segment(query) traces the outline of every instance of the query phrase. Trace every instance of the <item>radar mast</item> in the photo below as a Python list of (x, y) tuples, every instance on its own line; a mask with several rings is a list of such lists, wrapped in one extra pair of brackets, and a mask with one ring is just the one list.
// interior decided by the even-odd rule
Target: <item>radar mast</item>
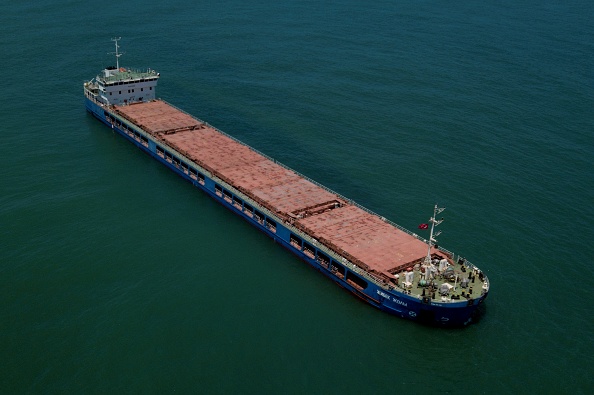
[(118, 41), (121, 40), (121, 37), (115, 37), (110, 40), (115, 42), (115, 52), (108, 53), (110, 54), (114, 54), (116, 57), (116, 70), (120, 71), (119, 70), (119, 57), (123, 55), (125, 53), (119, 53), (119, 48)]
[(427, 256), (425, 260), (426, 269), (425, 274), (425, 279), (429, 281), (429, 270), (431, 266), (431, 248), (433, 245), (437, 245), (436, 237), (440, 235), (442, 231), (438, 231), (434, 233), (435, 227), (442, 223), (444, 219), (442, 218), (439, 220), (435, 219), (437, 215), (445, 210), (445, 207), (441, 208), (435, 203), (433, 215), (429, 220), (431, 224), (430, 236), (428, 242), (428, 249)]

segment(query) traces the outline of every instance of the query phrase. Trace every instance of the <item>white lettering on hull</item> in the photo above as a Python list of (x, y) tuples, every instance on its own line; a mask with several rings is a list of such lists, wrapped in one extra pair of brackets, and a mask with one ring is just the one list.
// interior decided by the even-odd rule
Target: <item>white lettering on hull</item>
[(390, 296), (387, 294), (379, 290), (377, 290), (377, 294), (387, 299), (390, 299)]
[(393, 298), (393, 301), (405, 307), (407, 307), (407, 303), (400, 300), (396, 298)]
[[(392, 301), (405, 307), (407, 307), (407, 303), (396, 298), (397, 297), (391, 297)], [(379, 290), (377, 290), (377, 294), (389, 300), (390, 300), (390, 295), (387, 294)]]

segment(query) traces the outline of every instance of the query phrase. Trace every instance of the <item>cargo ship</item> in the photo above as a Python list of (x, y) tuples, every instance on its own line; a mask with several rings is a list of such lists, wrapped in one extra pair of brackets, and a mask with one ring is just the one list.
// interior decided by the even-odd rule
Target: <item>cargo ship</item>
[(105, 68), (99, 75), (84, 83), (85, 107), (88, 112), (124, 138), (230, 210), (337, 284), (370, 305), (390, 314), (426, 324), (450, 327), (468, 325), (489, 293), (489, 280), (485, 274), (467, 260), (439, 246), (436, 239), (439, 233), (436, 227), (444, 220), (436, 217), (445, 209), (435, 205), (430, 219), (418, 227), (429, 234), (427, 239), (398, 225), (288, 167), (231, 136), (157, 97), (156, 86), (161, 74), (151, 69), (144, 70), (120, 67), (118, 39), (114, 39), (116, 65)]

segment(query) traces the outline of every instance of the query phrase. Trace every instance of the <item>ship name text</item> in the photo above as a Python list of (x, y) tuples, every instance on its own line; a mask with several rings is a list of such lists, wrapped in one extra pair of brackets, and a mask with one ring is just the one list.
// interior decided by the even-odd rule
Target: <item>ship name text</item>
[[(396, 298), (397, 297), (391, 297), (392, 301), (405, 307), (407, 307), (407, 303)], [(390, 295), (387, 294), (379, 290), (377, 290), (377, 294), (389, 300), (390, 300)]]

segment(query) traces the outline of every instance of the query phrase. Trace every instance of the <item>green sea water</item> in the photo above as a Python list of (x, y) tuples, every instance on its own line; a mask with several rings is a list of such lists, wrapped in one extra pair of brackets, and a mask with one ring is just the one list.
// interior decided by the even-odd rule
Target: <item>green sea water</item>
[[(473, 394), (594, 392), (594, 348), (592, 230), (594, 215), (594, 3), (585, 1), (488, 1), (480, 2), (396, 1), (225, 1), (137, 1), (97, 3), (42, 0), (0, 3), (0, 267), (0, 393), (190, 393), (301, 394), (434, 393)], [(479, 323), (456, 331), (426, 327), (381, 313), (348, 294), (211, 199), (139, 151), (84, 111), (82, 84), (114, 61), (112, 37), (122, 36), (120, 65), (159, 70), (158, 96), (234, 136), (287, 165), (409, 229), (427, 221), (436, 202), (447, 207), (439, 244), (466, 257), (488, 274), (492, 287)]]

